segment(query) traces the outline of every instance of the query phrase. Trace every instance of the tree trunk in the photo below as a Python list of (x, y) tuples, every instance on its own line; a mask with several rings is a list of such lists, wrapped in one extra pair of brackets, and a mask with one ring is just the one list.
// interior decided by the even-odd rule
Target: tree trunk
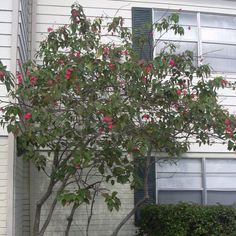
[(50, 196), (52, 192), (53, 188), (56, 183), (54, 180), (54, 178), (50, 179), (50, 182), (48, 186), (47, 190), (40, 200), (37, 202), (36, 207), (35, 217), (34, 221), (33, 232), (33, 236), (40, 236), (39, 232), (40, 230), (40, 226), (41, 210), (43, 205)]
[(74, 202), (73, 208), (72, 206), (71, 212), (68, 218), (67, 217), (68, 224), (67, 222), (67, 227), (65, 231), (65, 236), (69, 236), (69, 233), (71, 225), (73, 220), (74, 214), (79, 205), (75, 203)]

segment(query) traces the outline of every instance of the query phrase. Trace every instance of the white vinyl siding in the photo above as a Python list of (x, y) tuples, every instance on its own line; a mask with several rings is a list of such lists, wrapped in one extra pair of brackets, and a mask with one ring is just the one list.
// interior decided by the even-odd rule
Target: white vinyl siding
[[(23, 161), (21, 157), (16, 157), (14, 165), (15, 165), (14, 172), (14, 206), (15, 228), (14, 232), (16, 236), (26, 236), (30, 235), (30, 228), (29, 223), (30, 225), (29, 210), (29, 179), (28, 181), (29, 175), (29, 164)], [(30, 6), (31, 8), (30, 0), (19, 0), (18, 22), (17, 43), (17, 73), (24, 74), (22, 65), (29, 59), (29, 32), (31, 12)]]
[(7, 227), (7, 202), (8, 182), (8, 141), (7, 137), (0, 137), (0, 182), (0, 235), (6, 235)]
[[(8, 137), (6, 129), (0, 127), (0, 235), (7, 235), (8, 213), (8, 208), (9, 204), (8, 197), (9, 190), (8, 185), (9, 176), (8, 171)], [(11, 50), (12, 28), (12, 5), (11, 1), (2, 1), (0, 7), (0, 59), (7, 68), (10, 69), (11, 59)], [(4, 85), (0, 82), (0, 107), (4, 106), (4, 101), (8, 101), (7, 93)], [(0, 115), (1, 117), (1, 112)]]

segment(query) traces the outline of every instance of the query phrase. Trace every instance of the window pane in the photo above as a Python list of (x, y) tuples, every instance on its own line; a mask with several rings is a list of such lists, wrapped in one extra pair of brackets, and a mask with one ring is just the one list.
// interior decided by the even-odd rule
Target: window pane
[(202, 181), (201, 174), (199, 173), (159, 173), (157, 179), (157, 187), (158, 189), (162, 188), (175, 188), (179, 189), (192, 188), (201, 188), (202, 186)]
[(236, 29), (236, 17), (234, 16), (218, 15), (206, 14), (202, 14), (201, 12), (201, 26), (214, 27), (223, 28), (227, 28)]
[(229, 173), (236, 173), (236, 159), (206, 159), (206, 172), (209, 173), (220, 173), (224, 172)]
[(157, 173), (164, 172), (186, 172), (201, 173), (201, 159), (182, 159), (178, 160), (174, 160), (173, 162), (158, 162), (157, 165)]
[(212, 68), (213, 71), (220, 72), (236, 72), (236, 45), (229, 45), (219, 44), (207, 43), (203, 43), (202, 46), (204, 63), (209, 63)]
[(207, 188), (216, 188), (214, 189), (220, 188), (224, 189), (225, 188), (236, 188), (236, 159), (207, 159), (206, 162), (206, 182)]
[(207, 191), (207, 204), (217, 204), (230, 205), (236, 202), (236, 192), (231, 192), (223, 191), (225, 192), (219, 191)]
[[(180, 18), (179, 24), (182, 25), (186, 25), (197, 26), (197, 15), (196, 13), (186, 12), (182, 12), (179, 14), (180, 16), (179, 20)], [(163, 18), (164, 17), (168, 17), (166, 16), (172, 15), (170, 14), (174, 12), (173, 11), (167, 10), (155, 10), (154, 15), (154, 22), (155, 22)]]
[(212, 70), (212, 72), (216, 72), (235, 73), (236, 71), (236, 60), (234, 59), (224, 59), (214, 58), (204, 57), (204, 62), (205, 64), (209, 63)]
[(211, 188), (215, 189), (222, 188), (222, 189), (227, 188), (235, 188), (236, 190), (236, 174), (207, 174), (206, 177), (206, 183), (207, 189)]
[(184, 31), (185, 31), (184, 35), (181, 35), (181, 36), (177, 34), (175, 35), (173, 30), (168, 31), (168, 32), (163, 34), (163, 32), (158, 34), (157, 33), (157, 38), (161, 38), (163, 40), (180, 40), (193, 41), (197, 41), (197, 28), (195, 27), (191, 27), (190, 31), (188, 28), (189, 27), (184, 27)]
[(217, 58), (230, 59), (236, 59), (236, 46), (227, 45), (219, 44), (215, 44), (203, 43), (203, 57)]
[(236, 34), (236, 30), (225, 29), (211, 28), (201, 28), (202, 40), (202, 41), (217, 42), (234, 43), (235, 43)]
[[(196, 57), (197, 57), (197, 43), (187, 42), (171, 41), (165, 41), (165, 42), (174, 44), (176, 47), (176, 53), (182, 53), (187, 50), (191, 51), (193, 52), (193, 56)], [(157, 43), (156, 48), (156, 55), (158, 55), (163, 48), (167, 46), (166, 45), (162, 40), (161, 42)]]
[(165, 204), (175, 203), (182, 202), (188, 202), (201, 204), (202, 202), (202, 192), (200, 191), (158, 191), (158, 203)]

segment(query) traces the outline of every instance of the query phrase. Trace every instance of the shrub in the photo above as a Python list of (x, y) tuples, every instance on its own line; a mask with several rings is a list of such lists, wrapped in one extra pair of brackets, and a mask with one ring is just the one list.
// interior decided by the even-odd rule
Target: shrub
[(235, 209), (229, 206), (224, 206), (220, 205), (214, 206), (205, 206), (193, 204), (182, 203), (175, 205), (154, 205), (152, 204), (144, 206), (141, 210), (141, 219), (139, 223), (139, 231), (138, 235), (159, 236), (232, 236), (236, 235), (236, 213)]

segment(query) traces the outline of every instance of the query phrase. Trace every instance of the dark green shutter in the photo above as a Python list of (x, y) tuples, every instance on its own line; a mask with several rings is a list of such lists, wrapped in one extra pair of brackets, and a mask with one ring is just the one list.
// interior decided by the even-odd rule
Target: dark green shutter
[[(149, 60), (153, 59), (153, 47), (152, 24), (152, 8), (141, 8), (133, 7), (132, 10), (132, 21), (133, 43), (133, 48), (137, 53), (140, 59)], [(155, 163), (154, 161), (150, 168), (148, 180), (149, 190), (149, 195), (150, 199), (146, 203), (156, 203), (156, 190), (155, 167)], [(139, 188), (134, 191), (134, 201), (135, 205), (143, 198), (144, 194), (143, 188)], [(138, 223), (140, 216), (140, 211), (138, 210), (135, 215), (135, 222)], [(142, 168), (137, 170), (137, 174), (143, 179), (143, 172)], [(144, 39), (144, 44), (140, 43)]]
[[(148, 60), (153, 58), (153, 47), (152, 26), (152, 9), (150, 8), (138, 8), (134, 7), (133, 9), (132, 7), (132, 22), (133, 42), (133, 47), (136, 52), (137, 52), (140, 59)], [(145, 42), (145, 44), (139, 42), (142, 41), (142, 38)]]
[[(152, 163), (150, 167), (148, 179), (148, 187), (149, 199), (145, 202), (148, 203), (156, 203), (156, 183), (155, 166), (155, 162), (153, 157), (152, 162)], [(142, 187), (143, 186), (139, 187), (141, 188), (135, 189), (134, 194), (134, 204), (136, 205), (144, 196), (144, 191)], [(140, 178), (143, 179), (144, 173), (142, 166), (137, 169), (137, 173)], [(140, 210), (137, 210), (135, 214), (135, 221), (136, 225), (139, 221), (140, 219)]]

